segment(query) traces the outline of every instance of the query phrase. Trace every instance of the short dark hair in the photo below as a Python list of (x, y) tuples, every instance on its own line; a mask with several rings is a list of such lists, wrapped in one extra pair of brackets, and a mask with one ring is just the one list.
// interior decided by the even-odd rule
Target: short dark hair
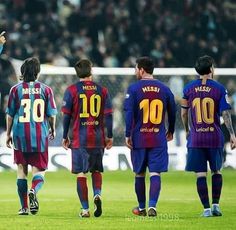
[(143, 68), (147, 73), (152, 74), (154, 69), (154, 62), (151, 58), (144, 56), (145, 57), (141, 57), (136, 60), (137, 66), (138, 69)]
[(21, 80), (22, 80), (26, 82), (34, 81), (36, 80), (38, 75), (40, 71), (40, 63), (39, 59), (35, 57), (30, 57), (32, 58), (28, 58), (25, 60), (24, 61), (21, 67), (21, 75), (22, 73)]
[(91, 76), (92, 67), (92, 63), (87, 59), (83, 59), (79, 61), (75, 64), (75, 69), (78, 77), (81, 78), (85, 78)]
[(207, 55), (206, 55), (199, 57), (197, 61), (196, 60), (195, 69), (199, 75), (205, 75), (211, 73), (211, 68), (213, 67), (214, 63), (214, 59), (211, 57)]

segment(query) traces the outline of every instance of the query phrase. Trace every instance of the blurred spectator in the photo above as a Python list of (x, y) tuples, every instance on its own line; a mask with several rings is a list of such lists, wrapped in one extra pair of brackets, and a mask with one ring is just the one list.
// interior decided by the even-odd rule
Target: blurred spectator
[(17, 59), (24, 59), (31, 55), (38, 56), (42, 63), (58, 63), (58, 52), (63, 56), (59, 58), (63, 65), (73, 66), (74, 62), (72, 57), (75, 53), (79, 58), (86, 57), (91, 58), (93, 62), (101, 66), (125, 66), (133, 56), (151, 55), (156, 61), (159, 67), (173, 67), (178, 66), (189, 67), (193, 66), (195, 58), (206, 53), (213, 56), (218, 66), (223, 67), (235, 67), (236, 49), (236, 31), (232, 29), (236, 27), (236, 4), (234, 0), (182, 0), (178, 1), (170, 0), (139, 0), (135, 1), (129, 0), (53, 0), (49, 1), (41, 0), (0, 0), (0, 30), (7, 28), (9, 36), (7, 50), (8, 55)]

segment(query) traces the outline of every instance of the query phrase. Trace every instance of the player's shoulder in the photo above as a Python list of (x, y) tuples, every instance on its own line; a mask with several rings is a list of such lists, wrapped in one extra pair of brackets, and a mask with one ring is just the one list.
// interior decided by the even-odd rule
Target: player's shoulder
[(38, 84), (39, 84), (39, 86), (44, 92), (51, 93), (53, 92), (52, 88), (46, 84), (40, 81), (35, 81), (35, 85)]
[(193, 80), (187, 83), (184, 88), (185, 90), (190, 89), (196, 86), (197, 85), (201, 84), (201, 83), (200, 79), (196, 79), (194, 80)]
[(18, 90), (20, 88), (22, 88), (22, 82), (20, 82), (16, 84), (11, 87), (10, 92), (14, 92)]
[(217, 81), (213, 80), (210, 80), (208, 81), (209, 85), (210, 85), (221, 90), (225, 91), (226, 90), (224, 85)]

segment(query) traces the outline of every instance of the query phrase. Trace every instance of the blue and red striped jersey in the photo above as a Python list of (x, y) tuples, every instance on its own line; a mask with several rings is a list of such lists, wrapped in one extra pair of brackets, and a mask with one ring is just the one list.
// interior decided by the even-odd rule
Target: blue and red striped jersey
[(187, 106), (190, 111), (190, 134), (188, 138), (187, 147), (204, 148), (214, 148), (223, 147), (224, 141), (223, 135), (220, 126), (220, 115), (222, 111), (226, 110), (231, 109), (230, 105), (227, 101), (227, 92), (223, 85), (213, 80), (209, 79), (204, 83), (201, 78), (193, 81), (186, 85), (183, 91), (183, 99), (187, 99)]
[(176, 108), (174, 97), (172, 93), (168, 87), (158, 80), (154, 79), (142, 79), (133, 84), (129, 86), (124, 104), (125, 115), (126, 131), (126, 137), (132, 137), (133, 148), (144, 148), (161, 147), (167, 145), (166, 134), (165, 119), (165, 115), (167, 111), (168, 117), (168, 122), (169, 124), (167, 128), (171, 133), (174, 133), (175, 120)]
[(111, 100), (107, 88), (103, 87), (92, 81), (88, 80), (84, 81), (80, 81), (75, 84), (69, 86), (65, 92), (63, 101), (62, 112), (71, 116), (72, 118), (72, 143), (71, 147), (74, 148), (84, 147), (85, 148), (104, 148), (105, 146), (104, 115), (107, 114), (112, 113), (112, 109)]
[(38, 81), (33, 82), (22, 82), (12, 87), (10, 91), (7, 110), (5, 112), (14, 118), (13, 127), (13, 138), (14, 148), (23, 152), (45, 152), (47, 147), (49, 130), (47, 117), (49, 117), (57, 114), (56, 104), (55, 103), (52, 89), (46, 85)]

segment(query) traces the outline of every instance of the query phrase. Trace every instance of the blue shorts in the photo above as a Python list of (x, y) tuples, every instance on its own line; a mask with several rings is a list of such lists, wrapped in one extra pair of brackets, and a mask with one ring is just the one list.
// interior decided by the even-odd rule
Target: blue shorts
[(87, 173), (88, 171), (92, 172), (96, 171), (103, 172), (103, 164), (102, 162), (104, 153), (104, 149), (100, 148), (78, 148), (74, 149), (71, 149), (72, 153), (72, 173), (76, 173), (75, 174), (83, 172), (83, 173)]
[(221, 169), (223, 162), (223, 149), (221, 148), (188, 148), (187, 160), (186, 167), (186, 171), (203, 172), (207, 172), (207, 162), (209, 162), (209, 164), (211, 171), (215, 172)]
[(164, 172), (168, 171), (168, 158), (167, 147), (161, 147), (159, 148), (145, 148), (135, 149), (131, 150), (131, 159), (133, 167), (133, 171), (137, 174), (143, 173), (146, 172), (146, 169), (148, 166), (149, 172), (158, 172), (156, 173)]

